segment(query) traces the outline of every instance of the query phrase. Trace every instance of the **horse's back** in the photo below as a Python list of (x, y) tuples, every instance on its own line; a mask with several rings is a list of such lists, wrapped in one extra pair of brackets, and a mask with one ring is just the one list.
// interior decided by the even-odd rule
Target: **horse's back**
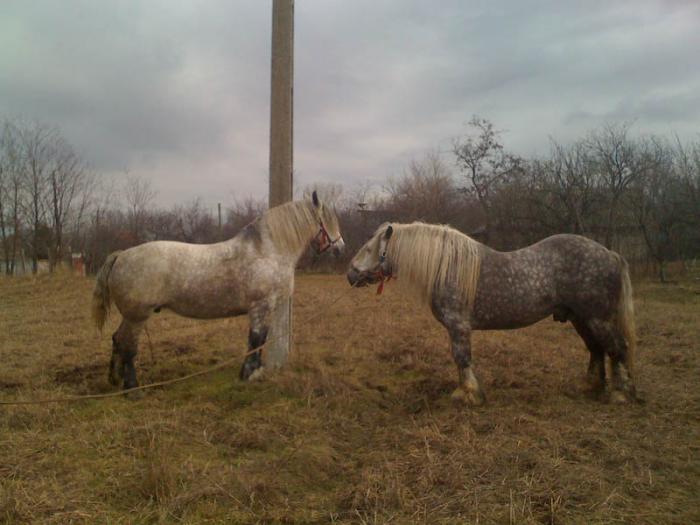
[(594, 274), (603, 274), (612, 270), (616, 271), (618, 267), (619, 256), (614, 252), (606, 248), (595, 240), (577, 234), (558, 234), (546, 238), (526, 249), (548, 254), (554, 264), (558, 266), (557, 270), (567, 277), (572, 277), (576, 270)]
[(559, 252), (569, 253), (594, 252), (606, 252), (610, 251), (597, 241), (581, 235), (575, 234), (562, 233), (549, 236), (523, 249), (523, 250), (534, 249), (540, 249), (555, 250)]

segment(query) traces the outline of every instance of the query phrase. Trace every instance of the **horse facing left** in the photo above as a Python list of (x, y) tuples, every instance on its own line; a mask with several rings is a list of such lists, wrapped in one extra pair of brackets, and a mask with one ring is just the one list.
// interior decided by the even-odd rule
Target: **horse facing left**
[(358, 287), (379, 282), (381, 286), (386, 279), (398, 276), (398, 284), (412, 290), (447, 330), (450, 337), (452, 354), (458, 370), (459, 384), (452, 396), (474, 406), (483, 403), (484, 396), (475, 374), (471, 356), (471, 334), (473, 330), (493, 330), (519, 328), (533, 324), (550, 315), (557, 321), (571, 321), (590, 352), (588, 379), (593, 392), (604, 394), (606, 387), (605, 355), (610, 358), (612, 377), (609, 400), (620, 402), (637, 399), (632, 367), (636, 345), (633, 300), (628, 265), (620, 255), (583, 236), (562, 234), (549, 237), (533, 245), (511, 252), (496, 251), (447, 226), (420, 223), (406, 224), (386, 224), (382, 225), (353, 258), (347, 276), (351, 285)]
[[(169, 241), (153, 241), (109, 255), (98, 273), (93, 294), (93, 318), (98, 328), (102, 329), (112, 303), (116, 304), (123, 320), (112, 337), (113, 345), (109, 376), (110, 382), (116, 386), (123, 380), (124, 390), (138, 386), (134, 360), (138, 351), (138, 339), (146, 321), (153, 313), (165, 308), (185, 317), (203, 319), (224, 318), (248, 314), (250, 323), (248, 341), (249, 351), (259, 347), (266, 342), (270, 315), (277, 305), (291, 296), (293, 291), (295, 266), (309, 243), (318, 254), (330, 249), (337, 255), (345, 248), (335, 212), (320, 201), (314, 191), (311, 200), (292, 202), (270, 209), (263, 216), (249, 224), (232, 239), (214, 244), (200, 245)], [(248, 354), (240, 370), (240, 379), (247, 379), (262, 366), (261, 350)]]

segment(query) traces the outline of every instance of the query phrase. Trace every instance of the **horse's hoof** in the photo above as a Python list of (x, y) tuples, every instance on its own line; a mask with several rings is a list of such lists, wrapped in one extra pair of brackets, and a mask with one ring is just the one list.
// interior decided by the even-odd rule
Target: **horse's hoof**
[(109, 374), (108, 375), (108, 379), (109, 383), (113, 386), (118, 386), (120, 383), (121, 381), (122, 380), (111, 373)]
[(124, 397), (132, 401), (142, 400), (145, 396), (145, 392), (142, 390), (135, 390), (137, 391), (125, 392)]
[(630, 400), (631, 401), (638, 404), (645, 404), (646, 402), (645, 398), (640, 394), (637, 391), (636, 386), (632, 385), (631, 384), (628, 388), (628, 396)]
[(618, 390), (614, 390), (610, 393), (609, 400), (610, 404), (627, 404), (630, 400), (625, 392)]
[(260, 353), (256, 353), (247, 356), (242, 365), (240, 370), (239, 377), (242, 381), (249, 380), (254, 380), (253, 377), (260, 374), (255, 374), (262, 370), (263, 366), (262, 361), (260, 358)]
[(646, 404), (646, 398), (642, 395), (635, 391), (634, 391), (632, 395), (632, 399), (635, 403), (640, 404)]
[(583, 388), (586, 391), (597, 393), (605, 392), (606, 387), (605, 382), (601, 382), (597, 377), (595, 378), (587, 377)]
[(261, 366), (253, 371), (248, 377), (248, 381), (252, 382), (255, 381), (261, 381), (264, 377), (265, 373), (264, 372), (265, 368)]
[[(604, 401), (608, 398), (608, 394), (605, 385), (597, 384), (587, 384), (582, 388), (581, 392), (584, 397), (591, 400), (600, 401)], [(572, 396), (573, 399), (577, 396)]]
[(451, 395), (451, 398), (456, 401), (467, 406), (480, 406), (484, 404), (485, 398), (480, 389), (476, 391), (472, 390), (467, 391), (467, 390), (460, 388), (456, 388)]
[(261, 368), (260, 366), (246, 362), (245, 361), (240, 370), (239, 376), (240, 380), (245, 381), (250, 380)]

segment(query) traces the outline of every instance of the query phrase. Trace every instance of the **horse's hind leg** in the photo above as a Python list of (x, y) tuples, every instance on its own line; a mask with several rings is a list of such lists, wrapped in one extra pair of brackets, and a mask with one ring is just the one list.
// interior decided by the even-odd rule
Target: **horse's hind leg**
[(240, 371), (239, 376), (241, 380), (247, 380), (251, 378), (255, 372), (263, 368), (261, 347), (265, 344), (268, 332), (268, 326), (269, 308), (261, 306), (252, 308), (249, 313), (250, 322), (250, 326), (248, 338), (248, 352)]
[(624, 336), (618, 328), (616, 327), (612, 329), (614, 343), (608, 347), (608, 352), (611, 361), (612, 383), (611, 401), (623, 403), (631, 400), (633, 401), (637, 399), (635, 386), (629, 369), (628, 352), (628, 347)]
[(611, 402), (622, 402), (635, 398), (635, 388), (630, 375), (628, 365), (628, 355), (627, 344), (623, 335), (613, 320), (597, 319), (590, 319), (586, 321), (586, 326), (597, 345), (610, 357), (612, 374), (611, 383)]
[(461, 321), (447, 327), (451, 341), (451, 351), (458, 370), (459, 383), (457, 388), (452, 395), (453, 398), (464, 402), (469, 405), (476, 406), (483, 404), (486, 399), (471, 366), (471, 344), (470, 339), (471, 333), (471, 329), (468, 323)]
[(593, 335), (591, 330), (586, 323), (574, 317), (572, 323), (578, 333), (584, 341), (590, 354), (590, 358), (587, 375), (587, 380), (593, 392), (600, 393), (605, 390), (606, 382), (605, 357), (605, 351)]
[(134, 360), (138, 352), (138, 339), (144, 324), (144, 321), (135, 322), (123, 319), (117, 330), (113, 335), (113, 350), (110, 365), (110, 371), (109, 378), (111, 383), (117, 385), (123, 379), (123, 389), (129, 389), (138, 386), (138, 382), (135, 367)]

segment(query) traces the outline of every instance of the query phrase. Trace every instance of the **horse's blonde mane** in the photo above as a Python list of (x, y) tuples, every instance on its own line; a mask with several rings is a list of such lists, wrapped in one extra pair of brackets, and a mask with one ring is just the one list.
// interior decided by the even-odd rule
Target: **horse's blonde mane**
[[(269, 209), (261, 219), (261, 223), (267, 231), (270, 238), (275, 246), (281, 251), (288, 254), (299, 254), (308, 243), (310, 239), (319, 229), (319, 222), (312, 203), (305, 200), (291, 202)], [(338, 231), (337, 216), (322, 205), (321, 216), (328, 231)]]
[(415, 290), (422, 301), (430, 306), (434, 293), (440, 294), (450, 285), (468, 305), (470, 309), (473, 305), (480, 271), (481, 255), (480, 244), (462, 233), (446, 225), (434, 225), (415, 222), (411, 224), (393, 224), (393, 234), (387, 245), (387, 257), (400, 282)]

